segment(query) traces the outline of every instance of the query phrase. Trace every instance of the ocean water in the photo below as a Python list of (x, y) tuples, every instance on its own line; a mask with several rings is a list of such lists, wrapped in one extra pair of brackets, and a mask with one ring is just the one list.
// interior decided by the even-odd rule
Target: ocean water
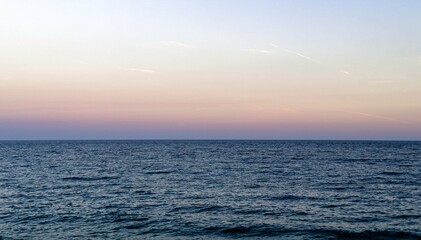
[(0, 239), (229, 239), (236, 238), (259, 239), (421, 239), (421, 142), (309, 141), (24, 141), (20, 142), (4, 141), (0, 143)]

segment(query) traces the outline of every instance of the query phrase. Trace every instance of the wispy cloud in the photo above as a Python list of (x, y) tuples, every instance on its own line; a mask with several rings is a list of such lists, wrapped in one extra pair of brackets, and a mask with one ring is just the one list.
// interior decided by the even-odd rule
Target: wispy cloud
[(259, 53), (268, 54), (274, 53), (274, 51), (272, 51), (260, 49), (248, 48), (250, 49), (244, 49), (244, 51)]
[(345, 112), (360, 115), (365, 116), (371, 118), (383, 120), (392, 122), (404, 124), (408, 124), (409, 123), (396, 119), (385, 116), (374, 114), (362, 112), (356, 111), (343, 111)]
[(277, 47), (283, 51), (289, 53), (293, 54), (299, 57), (315, 62), (318, 63), (320, 63), (316, 61), (312, 58), (303, 54), (296, 52), (286, 49), (283, 49), (277, 46), (272, 44), (272, 45)]
[(273, 43), (269, 44), (273, 47), (277, 48), (282, 49), (281, 47)]
[(129, 71), (141, 72), (146, 73), (155, 73), (156, 71), (148, 69), (134, 68), (127, 68), (124, 70)]
[(313, 61), (316, 61), (314, 59), (308, 56), (306, 56), (302, 54), (295, 52), (293, 52), (294, 54), (300, 57)]
[(165, 46), (173, 47), (190, 48), (196, 48), (195, 46), (188, 44), (175, 41), (161, 41), (161, 44)]
[(275, 44), (269, 44), (272, 46), (281, 50), (282, 51), (292, 54), (296, 55), (297, 56), (308, 60), (319, 64), (321, 63), (317, 61), (312, 58), (301, 53), (300, 53), (286, 49), (282, 48), (279, 46)]
[[(297, 52), (282, 48), (281, 47), (277, 45), (272, 43), (273, 44), (269, 44), (273, 47), (280, 49), (280, 50), (288, 53), (293, 54), (299, 57), (315, 63), (320, 65), (327, 66), (329, 66), (328, 65), (316, 60), (313, 58), (298, 52)], [(350, 75), (351, 73), (347, 71), (339, 69), (337, 69), (337, 71), (343, 74)]]

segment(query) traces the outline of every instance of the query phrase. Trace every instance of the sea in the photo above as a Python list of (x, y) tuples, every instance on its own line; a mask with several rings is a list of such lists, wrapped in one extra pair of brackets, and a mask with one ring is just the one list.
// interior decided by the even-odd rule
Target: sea
[(157, 140), (105, 141), (0, 141), (0, 239), (351, 239), (421, 239), (421, 142), (385, 141), (269, 141), (247, 140)]

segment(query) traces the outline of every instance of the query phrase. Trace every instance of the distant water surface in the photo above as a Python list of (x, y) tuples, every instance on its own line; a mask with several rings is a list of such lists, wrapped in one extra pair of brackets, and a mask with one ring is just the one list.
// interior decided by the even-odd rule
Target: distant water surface
[(24, 141), (20, 142), (4, 141), (0, 143), (0, 239), (94, 239), (98, 238), (123, 239), (220, 239), (243, 238), (256, 239), (421, 239), (421, 142), (308, 141)]

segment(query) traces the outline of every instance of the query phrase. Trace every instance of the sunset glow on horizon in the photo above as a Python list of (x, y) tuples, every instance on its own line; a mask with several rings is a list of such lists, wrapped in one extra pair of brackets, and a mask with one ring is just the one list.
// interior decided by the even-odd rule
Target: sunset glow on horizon
[(226, 1), (183, 0), (119, 1), (108, 0), (70, 1), (44, 0), (38, 1), (6, 0), (0, 2), (0, 140), (17, 139), (340, 139), (421, 140), (421, 1), (321, 1), (232, 0)]

